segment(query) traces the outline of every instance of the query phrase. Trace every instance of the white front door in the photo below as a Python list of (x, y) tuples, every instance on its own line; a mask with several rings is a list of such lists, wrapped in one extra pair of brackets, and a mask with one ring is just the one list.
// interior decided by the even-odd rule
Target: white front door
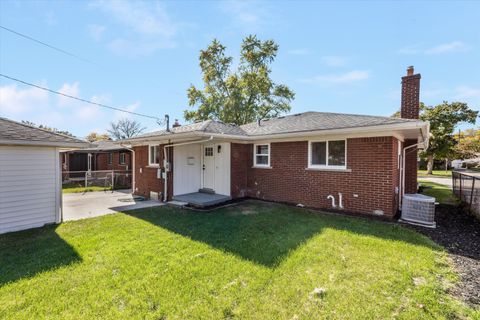
[(215, 188), (215, 158), (214, 147), (213, 143), (212, 145), (204, 145), (203, 150), (203, 188), (206, 188), (214, 190)]

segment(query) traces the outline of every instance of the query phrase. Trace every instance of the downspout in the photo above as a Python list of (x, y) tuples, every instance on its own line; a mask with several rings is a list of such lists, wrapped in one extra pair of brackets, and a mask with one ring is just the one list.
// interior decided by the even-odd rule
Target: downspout
[(405, 192), (405, 167), (406, 163), (405, 159), (407, 150), (422, 145), (425, 147), (423, 148), (428, 148), (428, 144), (429, 140), (428, 138), (422, 142), (411, 145), (403, 148), (402, 155), (402, 175), (401, 188), (399, 200), (399, 205), (400, 209), (402, 208), (403, 196)]
[[(167, 154), (167, 148), (171, 147), (187, 145), (188, 145), (207, 142), (213, 140), (213, 136), (210, 136), (209, 139), (197, 141), (193, 141), (181, 143), (174, 144), (164, 145), (164, 168), (166, 169), (166, 164), (168, 163)], [(164, 187), (163, 202), (167, 202), (168, 188), (168, 173), (165, 169)]]
[(135, 152), (132, 147), (128, 147), (122, 144), (120, 144), (122, 147), (132, 152), (132, 193), (135, 193), (136, 182), (136, 178), (135, 169), (136, 171), (135, 162)]

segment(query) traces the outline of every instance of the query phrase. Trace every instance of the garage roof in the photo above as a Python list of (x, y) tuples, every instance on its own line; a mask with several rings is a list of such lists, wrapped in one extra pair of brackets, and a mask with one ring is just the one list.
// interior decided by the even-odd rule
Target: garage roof
[(38, 128), (4, 118), (0, 117), (0, 145), (29, 145), (50, 146), (74, 148), (78, 147), (81, 148), (90, 146), (89, 142), (73, 137)]

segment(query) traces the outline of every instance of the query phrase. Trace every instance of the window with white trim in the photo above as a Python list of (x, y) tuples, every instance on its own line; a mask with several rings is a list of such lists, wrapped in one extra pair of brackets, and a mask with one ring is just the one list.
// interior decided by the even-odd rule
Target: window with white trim
[(346, 169), (346, 140), (332, 140), (328, 141), (309, 141), (309, 168), (321, 168), (342, 169)]
[(270, 167), (270, 144), (255, 144), (254, 147), (254, 166), (257, 167)]
[(159, 152), (160, 149), (158, 145), (150, 145), (149, 148), (149, 166), (159, 166), (160, 155)]
[(119, 164), (123, 164), (122, 165), (126, 163), (126, 154), (122, 152), (122, 153), (119, 154)]
[(113, 162), (113, 153), (108, 153), (108, 163), (110, 166)]

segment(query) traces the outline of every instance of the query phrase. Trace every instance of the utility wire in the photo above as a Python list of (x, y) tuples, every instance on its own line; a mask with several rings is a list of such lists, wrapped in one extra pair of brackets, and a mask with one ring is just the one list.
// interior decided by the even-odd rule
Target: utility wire
[(16, 31), (8, 28), (4, 26), (0, 25), (0, 28), (5, 30), (9, 32), (24, 38), (42, 45), (50, 48), (57, 51), (75, 58), (89, 63), (95, 64), (95, 63), (87, 59), (81, 57), (77, 55), (59, 48), (52, 45), (50, 45), (42, 41), (36, 39), (29, 36)]
[(76, 100), (86, 103), (117, 111), (127, 113), (138, 116), (153, 119), (160, 125), (162, 126), (163, 120), (157, 117), (143, 114), (118, 108), (95, 102), (80, 98), (56, 91), (34, 84), (0, 73), (0, 76), (26, 85), (30, 86), (52, 93), (59, 95)]

